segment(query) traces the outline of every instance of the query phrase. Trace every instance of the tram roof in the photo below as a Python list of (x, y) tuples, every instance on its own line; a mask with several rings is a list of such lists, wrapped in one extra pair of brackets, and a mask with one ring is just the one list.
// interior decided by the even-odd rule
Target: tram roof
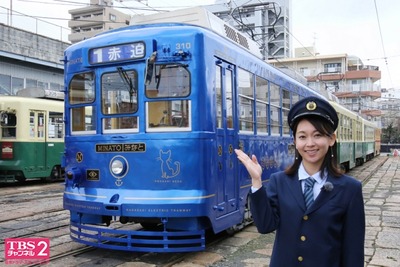
[(64, 100), (64, 92), (52, 90), (45, 89), (39, 88), (26, 88), (19, 90), (16, 94), (17, 96), (26, 97), (41, 98), (59, 100)]
[(244, 48), (254, 55), (260, 58), (263, 58), (258, 44), (230, 25), (203, 7), (192, 7), (194, 8), (181, 9), (173, 11), (148, 15), (141, 15), (133, 16), (130, 22), (130, 25), (150, 24), (157, 23), (182, 23), (200, 26), (211, 30), (219, 35), (224, 37)]

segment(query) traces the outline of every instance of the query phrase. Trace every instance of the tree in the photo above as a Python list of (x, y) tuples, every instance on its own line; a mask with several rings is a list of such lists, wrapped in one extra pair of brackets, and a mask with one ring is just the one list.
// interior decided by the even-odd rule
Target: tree
[(394, 122), (391, 122), (388, 126), (387, 128), (383, 128), (382, 131), (382, 143), (400, 143), (400, 139), (399, 135), (400, 131), (399, 129), (399, 125), (395, 125), (398, 127), (394, 127)]

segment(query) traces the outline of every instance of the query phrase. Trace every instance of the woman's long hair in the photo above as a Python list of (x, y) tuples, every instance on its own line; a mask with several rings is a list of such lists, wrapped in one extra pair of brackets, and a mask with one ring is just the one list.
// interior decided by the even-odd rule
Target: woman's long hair
[[(320, 169), (321, 179), (325, 174), (326, 170), (330, 176), (338, 177), (343, 174), (343, 171), (338, 167), (337, 162), (337, 142), (335, 141), (334, 145), (328, 149), (328, 151), (325, 156), (322, 164)], [(319, 132), (324, 135), (331, 136), (334, 132), (333, 128), (329, 122), (317, 116), (306, 116), (296, 121), (293, 127), (293, 135), (295, 139), (296, 133), (299, 122), (304, 119), (310, 122), (315, 128)], [(296, 148), (295, 151), (295, 159), (293, 164), (285, 170), (285, 174), (292, 175), (297, 174), (298, 169), (302, 161), (302, 158)]]

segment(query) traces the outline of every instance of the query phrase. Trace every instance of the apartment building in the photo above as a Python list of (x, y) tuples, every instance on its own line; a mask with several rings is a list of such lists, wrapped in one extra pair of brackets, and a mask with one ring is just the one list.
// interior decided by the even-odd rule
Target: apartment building
[(381, 72), (378, 66), (365, 65), (358, 57), (346, 54), (326, 55), (320, 55), (314, 52), (313, 48), (302, 48), (295, 50), (295, 58), (291, 58), (276, 60), (270, 60), (269, 62), (278, 68), (289, 69), (299, 73), (305, 77), (308, 85), (315, 90), (322, 92), (325, 90), (333, 94), (338, 98), (340, 103), (349, 109), (360, 114), (364, 117), (372, 121), (380, 121), (381, 114), (378, 104), (375, 100), (381, 97), (381, 90), (380, 86)]
[(90, 0), (90, 5), (86, 7), (69, 10), (72, 19), (68, 23), (68, 25), (71, 29), (71, 34), (69, 34), (68, 39), (72, 44), (91, 37), (97, 34), (105, 31), (129, 25), (130, 16), (113, 8), (113, 0)]

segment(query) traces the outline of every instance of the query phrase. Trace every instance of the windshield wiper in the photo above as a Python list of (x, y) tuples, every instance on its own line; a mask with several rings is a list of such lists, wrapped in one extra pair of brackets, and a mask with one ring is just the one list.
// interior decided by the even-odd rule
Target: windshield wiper
[(121, 78), (128, 87), (129, 88), (130, 102), (132, 103), (133, 96), (136, 92), (136, 88), (134, 87), (132, 79), (129, 76), (125, 70), (121, 67), (117, 67), (117, 70)]

